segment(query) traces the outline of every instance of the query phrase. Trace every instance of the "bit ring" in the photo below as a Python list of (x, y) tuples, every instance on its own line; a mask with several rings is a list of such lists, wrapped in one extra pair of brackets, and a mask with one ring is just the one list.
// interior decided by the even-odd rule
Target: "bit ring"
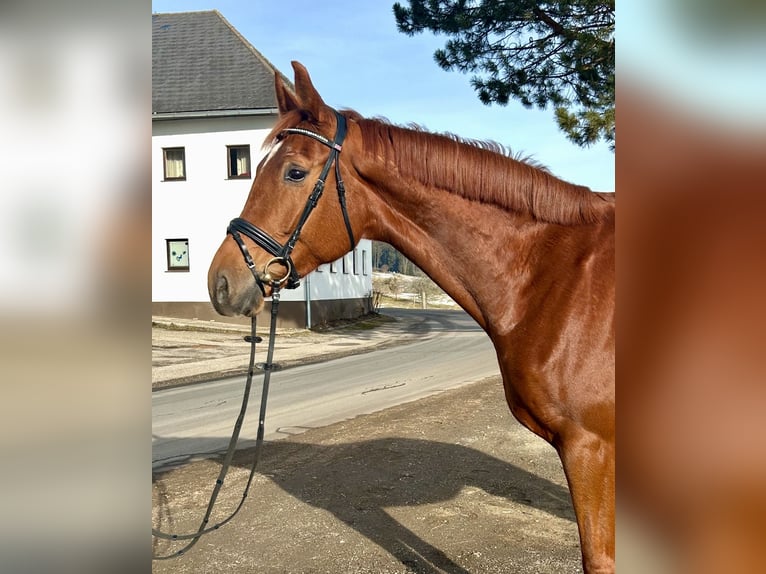
[[(263, 279), (268, 282), (280, 286), (288, 280), (292, 273), (292, 265), (289, 259), (282, 257), (274, 257), (267, 262), (264, 266)], [(277, 280), (274, 279), (268, 269), (274, 263), (280, 264), (286, 267), (287, 271), (283, 277)]]

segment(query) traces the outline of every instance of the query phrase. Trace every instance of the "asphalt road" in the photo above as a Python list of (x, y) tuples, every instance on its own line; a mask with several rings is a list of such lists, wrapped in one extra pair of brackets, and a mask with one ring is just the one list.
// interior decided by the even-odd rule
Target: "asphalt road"
[[(416, 313), (427, 318), (422, 324), (423, 335), (413, 343), (336, 360), (279, 371), (272, 374), (266, 421), (266, 440), (273, 440), (411, 401), (488, 377), (499, 373), (495, 352), (486, 334), (463, 311), (426, 311), (390, 310), (394, 313)], [(224, 450), (240, 407), (244, 377), (234, 377), (152, 393), (152, 469), (161, 469)], [(240, 436), (240, 448), (252, 446), (255, 442), (262, 375), (254, 383), (247, 417)]]

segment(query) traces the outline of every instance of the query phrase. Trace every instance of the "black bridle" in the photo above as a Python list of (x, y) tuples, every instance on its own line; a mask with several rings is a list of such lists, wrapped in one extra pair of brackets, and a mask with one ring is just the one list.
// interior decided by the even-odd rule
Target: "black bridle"
[[(203, 535), (216, 530), (233, 519), (243, 506), (253, 480), (264, 440), (266, 407), (271, 373), (274, 368), (273, 357), (277, 317), (282, 285), (288, 288), (296, 288), (301, 282), (291, 258), (291, 255), (302, 229), (322, 194), (329, 169), (335, 164), (336, 185), (342, 212), (352, 251), (355, 242), (346, 207), (345, 190), (341, 177), (338, 159), (346, 133), (346, 119), (336, 111), (337, 125), (336, 133), (333, 142), (319, 134), (299, 128), (287, 128), (278, 135), (278, 141), (290, 133), (301, 134), (312, 138), (329, 147), (330, 154), (299, 219), (296, 227), (285, 245), (281, 245), (267, 233), (242, 218), (236, 218), (230, 222), (227, 232), (236, 241), (259, 288), (265, 296), (264, 284), (272, 286), (272, 296), (270, 330), (266, 362), (262, 366), (264, 376), (255, 451), (248, 478), (238, 505), (226, 518), (210, 525), (210, 521), (213, 509), (232, 461), (246, 413), (255, 367), (255, 348), (260, 339), (256, 334), (256, 320), (254, 314), (251, 321), (251, 335), (245, 338), (251, 345), (249, 367), (241, 406), (218, 477), (211, 493), (206, 511), (196, 532), (181, 534), (164, 532), (153, 528), (151, 533), (155, 537), (172, 541), (188, 541), (182, 548), (166, 555), (152, 555), (153, 560), (167, 560), (182, 555), (194, 546)], [(261, 273), (257, 269), (239, 233), (244, 234), (275, 257), (266, 263)], [(281, 279), (274, 279), (267, 269), (276, 262), (287, 267), (287, 272)]]
[[(336, 132), (333, 141), (317, 133), (299, 128), (286, 128), (277, 137), (278, 142), (289, 134), (299, 134), (312, 138), (330, 148), (330, 153), (299, 218), (296, 226), (286, 243), (282, 245), (266, 232), (241, 217), (233, 219), (226, 230), (238, 245), (257, 285), (265, 296), (264, 286), (268, 284), (272, 287), (294, 289), (300, 285), (300, 277), (292, 260), (291, 255), (306, 222), (322, 196), (326, 179), (333, 164), (335, 165), (336, 186), (340, 205), (350, 244), (350, 250), (354, 249), (355, 241), (346, 206), (345, 189), (340, 172), (339, 157), (347, 131), (346, 118), (334, 110), (337, 122)], [(246, 236), (273, 256), (264, 266), (263, 271), (258, 271), (240, 233)], [(288, 270), (282, 278), (275, 279), (268, 270), (274, 264), (281, 264)]]

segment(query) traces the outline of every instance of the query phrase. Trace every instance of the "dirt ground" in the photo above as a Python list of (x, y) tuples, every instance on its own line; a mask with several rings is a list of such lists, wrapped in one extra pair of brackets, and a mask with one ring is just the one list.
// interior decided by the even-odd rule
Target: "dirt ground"
[[(240, 514), (219, 530), (206, 535), (188, 554), (166, 561), (153, 561), (153, 573), (352, 573), (356, 574), (433, 573), (581, 573), (577, 528), (563, 473), (554, 449), (517, 423), (505, 406), (500, 379), (495, 377), (454, 390), (264, 445), (261, 462), (250, 493)], [(186, 533), (196, 530), (220, 467), (218, 461), (206, 460), (153, 476), (153, 526), (165, 531)], [(252, 452), (244, 450), (236, 456), (211, 523), (225, 517), (239, 502), (252, 459)], [(154, 539), (154, 554), (167, 554), (178, 548), (167, 541)]]

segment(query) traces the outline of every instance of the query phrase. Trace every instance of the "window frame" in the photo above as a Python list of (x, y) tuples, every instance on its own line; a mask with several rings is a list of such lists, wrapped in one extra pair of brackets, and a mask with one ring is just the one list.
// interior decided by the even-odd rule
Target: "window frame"
[[(250, 148), (250, 144), (239, 144), (237, 145), (227, 145), (226, 148), (227, 178), (231, 180), (252, 179), (252, 166)], [(248, 171), (242, 174), (234, 174), (235, 165), (233, 165), (232, 156), (232, 151), (237, 150), (238, 149), (246, 149)]]
[[(169, 238), (165, 240), (166, 244), (166, 255), (167, 265), (166, 270), (169, 272), (190, 272), (189, 243), (189, 238)], [(185, 242), (187, 253), (186, 251), (187, 265), (172, 265), (171, 248), (171, 242)]]
[[(162, 148), (163, 154), (163, 181), (185, 181), (187, 178), (187, 172), (185, 154), (185, 146), (175, 146), (173, 147)], [(177, 151), (180, 150), (182, 155), (181, 160), (182, 171), (183, 175), (179, 177), (172, 177), (168, 176), (168, 161), (167, 152), (172, 151)]]

